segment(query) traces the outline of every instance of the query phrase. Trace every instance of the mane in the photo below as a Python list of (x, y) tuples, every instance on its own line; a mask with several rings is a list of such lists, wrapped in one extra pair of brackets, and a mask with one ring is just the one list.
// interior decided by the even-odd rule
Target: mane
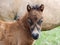
[(36, 6), (32, 6), (32, 9), (38, 10), (39, 6), (40, 5), (34, 5)]

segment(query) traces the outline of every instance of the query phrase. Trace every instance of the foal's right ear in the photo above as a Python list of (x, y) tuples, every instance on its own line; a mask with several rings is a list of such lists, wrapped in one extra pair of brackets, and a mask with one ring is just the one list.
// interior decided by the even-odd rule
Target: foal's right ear
[(29, 5), (27, 5), (27, 11), (30, 12), (31, 8), (31, 6)]

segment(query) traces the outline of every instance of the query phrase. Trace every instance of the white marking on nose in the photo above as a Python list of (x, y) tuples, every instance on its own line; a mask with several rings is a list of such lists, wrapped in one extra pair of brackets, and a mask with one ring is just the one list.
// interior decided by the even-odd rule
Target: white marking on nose
[(37, 34), (39, 34), (38, 29), (37, 31), (37, 27), (35, 27), (32, 33)]

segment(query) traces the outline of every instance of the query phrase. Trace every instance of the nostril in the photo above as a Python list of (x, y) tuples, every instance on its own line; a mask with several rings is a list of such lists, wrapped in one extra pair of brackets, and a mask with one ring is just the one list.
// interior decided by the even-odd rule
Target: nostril
[(33, 39), (38, 39), (39, 35), (40, 34), (32, 34)]

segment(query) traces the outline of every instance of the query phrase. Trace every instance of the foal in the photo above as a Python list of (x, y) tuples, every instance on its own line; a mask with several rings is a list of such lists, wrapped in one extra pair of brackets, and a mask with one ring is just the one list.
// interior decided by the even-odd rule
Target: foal
[(42, 13), (44, 8), (44, 5), (42, 3), (40, 6), (36, 5), (31, 7), (30, 5), (27, 5), (27, 12), (23, 18), (21, 19), (17, 19), (17, 21), (15, 22), (6, 22), (0, 21), (0, 45), (32, 45), (34, 40), (38, 39), (39, 35), (39, 33), (41, 30), (42, 17)]

